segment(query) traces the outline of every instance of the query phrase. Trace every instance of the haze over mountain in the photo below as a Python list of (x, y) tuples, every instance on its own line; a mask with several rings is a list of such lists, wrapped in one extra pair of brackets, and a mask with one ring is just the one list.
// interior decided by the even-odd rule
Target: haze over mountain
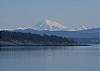
[(40, 21), (44, 19), (56, 20), (57, 22), (59, 21), (65, 25), (66, 27), (67, 25), (68, 31), (70, 27), (72, 28), (76, 26), (76, 28), (80, 28), (81, 25), (84, 25), (89, 27), (90, 28), (99, 28), (100, 26), (100, 0), (9, 0), (11, 1), (7, 0), (0, 0), (0, 29), (16, 29), (20, 27), (26, 27), (26, 28), (30, 27), (32, 28), (34, 24), (35, 24)]

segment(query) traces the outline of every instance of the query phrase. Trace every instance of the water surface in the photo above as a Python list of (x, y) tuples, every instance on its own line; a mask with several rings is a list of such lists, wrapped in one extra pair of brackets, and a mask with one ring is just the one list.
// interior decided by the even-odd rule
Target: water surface
[[(25, 50), (9, 51), (0, 51), (0, 71), (100, 71), (100, 49), (99, 45), (96, 45), (92, 46), (25, 46), (21, 46), (26, 48), (30, 47), (28, 48), (48, 48), (46, 49), (41, 49), (29, 50)], [(13, 47), (12, 45), (11, 49)]]

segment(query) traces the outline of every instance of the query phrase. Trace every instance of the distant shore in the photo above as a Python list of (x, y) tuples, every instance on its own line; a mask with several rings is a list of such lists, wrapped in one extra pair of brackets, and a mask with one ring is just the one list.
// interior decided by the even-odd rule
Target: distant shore
[(12, 46), (91, 46), (88, 44), (82, 44), (74, 43), (70, 43), (64, 44), (66, 43), (57, 44), (55, 44), (51, 43), (53, 44), (48, 43), (44, 44), (46, 43), (27, 43), (15, 42), (17, 43), (7, 41), (3, 41), (1, 42), (0, 40), (0, 45), (1, 47)]
[(69, 45), (71, 44), (67, 45), (0, 45), (1, 47), (10, 46), (91, 46), (87, 44), (86, 45), (84, 44), (76, 45), (78, 44), (74, 45)]
[[(65, 46), (91, 46), (89, 45), (4, 45), (0, 46), (0, 51), (11, 51), (24, 50), (35, 50), (48, 49), (62, 49), (67, 47)], [(34, 47), (29, 47), (32, 46)], [(41, 47), (42, 46), (44, 47)], [(50, 46), (50, 47), (49, 48), (49, 46)]]

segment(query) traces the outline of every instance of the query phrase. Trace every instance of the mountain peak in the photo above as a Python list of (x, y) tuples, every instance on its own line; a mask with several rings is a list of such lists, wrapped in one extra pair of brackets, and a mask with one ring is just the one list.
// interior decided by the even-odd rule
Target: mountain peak
[(66, 27), (65, 26), (61, 24), (56, 21), (52, 21), (52, 20), (47, 19), (43, 21), (35, 25), (34, 24), (34, 29), (39, 30), (45, 30), (54, 31), (58, 31), (63, 30), (68, 28)]
[(68, 28), (66, 27), (65, 26), (61, 24), (56, 21), (48, 20), (47, 18), (46, 22), (48, 26), (49, 24), (50, 29), (53, 30), (62, 30)]

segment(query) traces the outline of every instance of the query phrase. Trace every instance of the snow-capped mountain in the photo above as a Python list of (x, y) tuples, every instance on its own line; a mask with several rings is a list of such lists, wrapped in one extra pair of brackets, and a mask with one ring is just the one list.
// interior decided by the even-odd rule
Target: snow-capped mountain
[(89, 27), (85, 25), (82, 25), (78, 28), (76, 28), (76, 31), (79, 31), (91, 29), (90, 27), (89, 29)]
[(56, 21), (52, 21), (52, 20), (47, 19), (45, 20), (44, 20), (40, 22), (33, 26), (33, 29), (40, 31), (46, 30), (51, 31), (76, 31), (85, 30), (89, 29), (87, 26), (83, 25), (78, 28), (74, 27), (71, 28), (67, 27), (64, 25)]
[(38, 31), (44, 30), (53, 31), (57, 31), (66, 30), (68, 28), (66, 27), (65, 26), (61, 24), (56, 21), (54, 21), (46, 19), (46, 20), (39, 23), (33, 26), (35, 30), (40, 30)]

